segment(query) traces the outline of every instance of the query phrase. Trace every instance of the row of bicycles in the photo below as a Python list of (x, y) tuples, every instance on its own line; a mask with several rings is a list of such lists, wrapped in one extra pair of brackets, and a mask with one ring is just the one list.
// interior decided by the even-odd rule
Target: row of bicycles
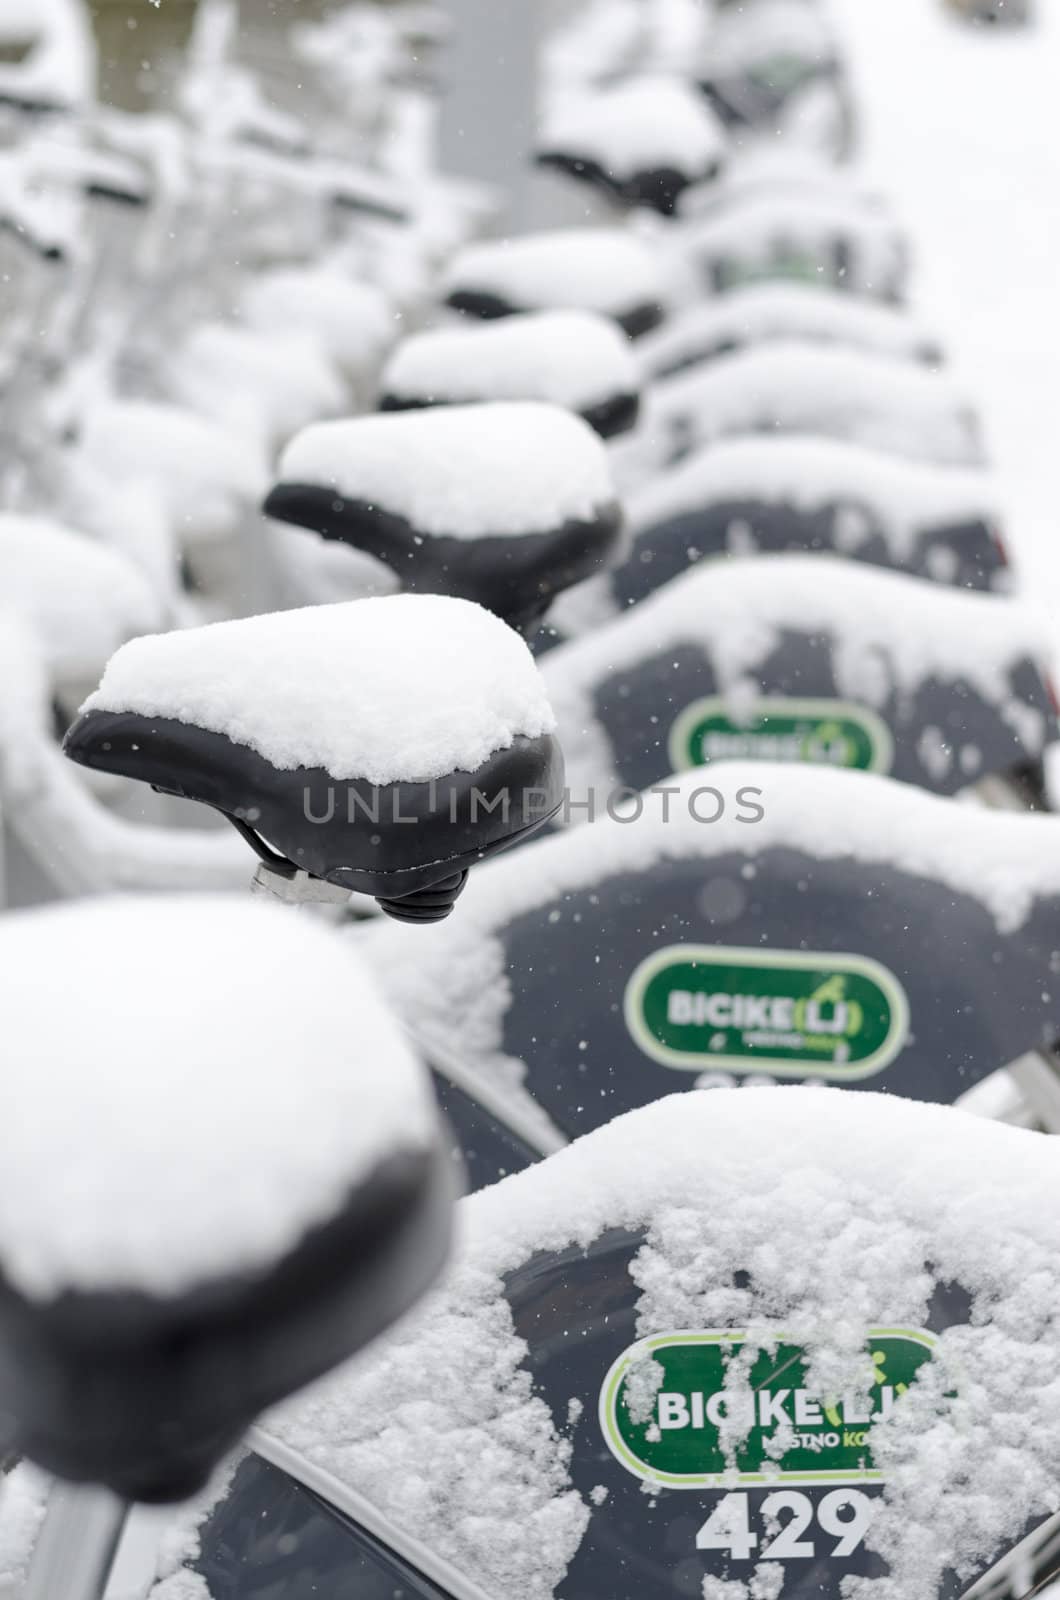
[(543, 51), (535, 160), (585, 224), (504, 234), (500, 196), (437, 171), (430, 152), (446, 20), (420, 6), (346, 7), (255, 55), (229, 0), (203, 0), (171, 112), (125, 117), (94, 102), (86, 18), (68, 3), (9, 4), (21, 52), (0, 73), (5, 273), (0, 540), (0, 811), (5, 843), (0, 1171), (0, 1586), (25, 1600), (1020, 1600), (1060, 1578), (1060, 823), (1056, 822), (1058, 709), (1039, 612), (1021, 594), (978, 409), (913, 303), (914, 253), (893, 209), (857, 167), (857, 100), (834, 28), (818, 0), (592, 0), (565, 8)]

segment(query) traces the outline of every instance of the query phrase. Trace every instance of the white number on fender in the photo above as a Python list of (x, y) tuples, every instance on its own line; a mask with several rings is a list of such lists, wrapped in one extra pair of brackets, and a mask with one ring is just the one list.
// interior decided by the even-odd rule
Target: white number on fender
[(799, 1491), (781, 1490), (768, 1495), (757, 1509), (762, 1531), (754, 1530), (748, 1493), (739, 1492), (726, 1495), (699, 1530), (696, 1541), (697, 1549), (725, 1551), (733, 1560), (770, 1559), (780, 1560), (848, 1557), (861, 1545), (873, 1517), (873, 1501), (856, 1489), (844, 1488), (827, 1493), (815, 1508), (811, 1497)]

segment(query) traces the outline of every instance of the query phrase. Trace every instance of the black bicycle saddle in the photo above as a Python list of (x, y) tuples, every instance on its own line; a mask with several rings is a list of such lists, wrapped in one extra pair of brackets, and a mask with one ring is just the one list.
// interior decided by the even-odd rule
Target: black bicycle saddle
[(450, 595), (476, 601), (523, 631), (532, 630), (557, 594), (601, 568), (616, 544), (622, 521), (605, 448), (586, 423), (559, 407), (534, 403), (442, 407), (317, 424), (297, 435), (281, 458), (280, 479), (265, 501), (266, 514), (367, 552), (391, 566), (407, 590)]
[(334, 886), (372, 896), (398, 920), (436, 922), (449, 913), (471, 866), (536, 830), (560, 807), (564, 768), (542, 682), (523, 641), (481, 607), (447, 597), (402, 595), (259, 617), (137, 640), (119, 651), (64, 742), (65, 753), (82, 765), (148, 782), (157, 791), (198, 801), (224, 813), (272, 871), (290, 879), (300, 871)]
[(693, 184), (708, 182), (721, 172), (727, 139), (718, 118), (704, 95), (676, 77), (644, 74), (566, 102), (547, 120), (536, 155), (537, 163), (594, 186), (624, 206), (649, 208), (664, 216), (673, 216), (682, 193)]
[(664, 318), (667, 287), (659, 256), (633, 234), (620, 229), (586, 228), (550, 231), (470, 245), (455, 256), (445, 277), (443, 292), (448, 306), (470, 316), (491, 320), (524, 311), (577, 307), (611, 317), (634, 340), (657, 326)]
[(604, 440), (626, 433), (636, 425), (640, 410), (641, 373), (628, 341), (612, 321), (592, 312), (559, 310), (524, 314), (482, 324), (468, 321), (457, 326), (426, 330), (402, 341), (389, 360), (381, 380), (380, 411), (406, 410), (479, 401), (534, 400), (561, 405), (579, 414)]
[[(416, 1301), (441, 1269), (447, 1250), (456, 1174), (425, 1071), (347, 943), (313, 919), (283, 915), (247, 898), (155, 896), (63, 906), (4, 919), (4, 965), (14, 984), (8, 1010), (23, 1042), (8, 1062), (5, 1167), (8, 1192), (0, 1234), (0, 1408), (9, 1446), (62, 1478), (103, 1485), (128, 1500), (171, 1501), (196, 1493), (260, 1411), (352, 1356)], [(65, 974), (63, 1007), (50, 1002), (57, 961)]]

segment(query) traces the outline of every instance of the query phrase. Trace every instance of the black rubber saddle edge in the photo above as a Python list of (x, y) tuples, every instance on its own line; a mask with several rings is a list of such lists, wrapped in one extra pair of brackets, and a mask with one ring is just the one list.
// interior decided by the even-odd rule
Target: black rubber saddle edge
[(668, 218), (676, 214), (681, 195), (692, 185), (711, 182), (719, 176), (722, 166), (716, 160), (696, 174), (671, 166), (647, 167), (621, 179), (597, 160), (568, 151), (544, 148), (535, 155), (536, 164), (542, 168), (554, 170), (603, 190), (620, 203), (629, 206), (645, 206)]
[(277, 769), (254, 749), (192, 724), (135, 712), (84, 712), (67, 734), (63, 751), (79, 765), (145, 782), (159, 792), (199, 802), (225, 814), (245, 836), (251, 831), (272, 846), (289, 867), (356, 892), (393, 899), (427, 890), (544, 826), (562, 804), (565, 763), (554, 736), (517, 737), (508, 748), (496, 751), (474, 772), (455, 772), (435, 780), (377, 785), (361, 779), (336, 780), (325, 768)]
[(366, 552), (391, 567), (407, 591), (449, 595), (475, 601), (518, 628), (528, 616), (538, 618), (557, 594), (601, 570), (616, 548), (624, 521), (619, 502), (600, 503), (591, 519), (571, 519), (554, 529), (513, 536), (486, 535), (479, 538), (422, 534), (405, 517), (363, 500), (346, 497), (327, 486), (283, 481), (272, 489), (264, 503), (264, 514)]
[[(641, 398), (638, 392), (622, 392), (580, 409), (577, 413), (603, 439), (608, 440), (629, 432), (636, 426), (641, 410)], [(387, 391), (380, 397), (378, 410), (387, 413), (432, 409), (451, 404), (466, 404), (468, 400), (439, 395), (423, 396)]]
[(15, 1417), (18, 1450), (61, 1478), (102, 1484), (127, 1499), (150, 1503), (183, 1499), (199, 1491), (216, 1464), (260, 1412), (348, 1359), (412, 1305), (435, 1278), (447, 1255), (457, 1176), (447, 1139), (426, 1150), (395, 1150), (351, 1189), (340, 1211), (307, 1233), (281, 1258), (260, 1271), (229, 1275), (169, 1297), (134, 1291), (68, 1291), (45, 1303), (31, 1302), (0, 1276), (0, 1404)]
[[(447, 297), (445, 303), (449, 308), (480, 320), (495, 320), (512, 315), (546, 309), (540, 305), (518, 304), (490, 291), (455, 288)], [(637, 339), (656, 329), (664, 321), (665, 311), (661, 303), (653, 301), (635, 303), (620, 312), (610, 313), (611, 319), (619, 325), (630, 339)]]

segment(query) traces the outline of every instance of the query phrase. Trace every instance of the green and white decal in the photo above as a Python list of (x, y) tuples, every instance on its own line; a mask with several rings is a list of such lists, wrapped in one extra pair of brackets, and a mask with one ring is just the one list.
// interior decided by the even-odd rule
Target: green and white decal
[(863, 706), (830, 699), (757, 698), (737, 717), (724, 697), (709, 697), (698, 700), (681, 711), (669, 733), (668, 750), (672, 770), (678, 772), (724, 759), (757, 760), (815, 764), (889, 774), (894, 760), (894, 741), (888, 725), (874, 712)]
[(796, 244), (784, 244), (777, 242), (765, 253), (759, 256), (728, 255), (714, 261), (706, 275), (711, 286), (726, 291), (761, 283), (794, 281), (817, 284), (835, 281), (834, 272), (823, 274), (821, 257), (809, 251), (800, 250)]
[(653, 953), (635, 969), (625, 989), (624, 1012), (627, 1026), (638, 1047), (661, 1065), (689, 1072), (723, 1069), (739, 1073), (765, 1072), (790, 1079), (811, 1077), (843, 1083), (879, 1074), (901, 1051), (909, 1031), (909, 1004), (899, 980), (878, 962), (856, 955), (690, 945), (672, 945)]
[(804, 1350), (780, 1332), (767, 1341), (740, 1331), (675, 1331), (643, 1340), (626, 1350), (611, 1367), (600, 1391), (599, 1422), (607, 1447), (628, 1472), (653, 1484), (676, 1489), (728, 1488), (772, 1484), (847, 1486), (884, 1481), (873, 1461), (869, 1439), (872, 1424), (887, 1418), (933, 1352), (935, 1340), (920, 1330), (872, 1328), (867, 1337), (865, 1390), (826, 1398), (806, 1387), (808, 1361)]

